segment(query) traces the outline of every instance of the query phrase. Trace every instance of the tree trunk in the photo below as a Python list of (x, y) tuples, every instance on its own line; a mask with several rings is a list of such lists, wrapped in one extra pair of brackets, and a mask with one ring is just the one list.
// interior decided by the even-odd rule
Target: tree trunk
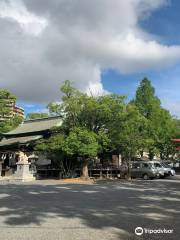
[(128, 165), (127, 174), (127, 180), (131, 180), (131, 167), (130, 169), (131, 161), (131, 153), (129, 152), (128, 156), (127, 167)]
[(151, 150), (149, 150), (149, 159), (152, 160), (153, 160), (153, 159), (155, 155), (153, 151)]
[(81, 178), (86, 179), (90, 178), (89, 177), (88, 172), (88, 160), (86, 159), (84, 159), (82, 169), (82, 174)]
[(131, 180), (131, 174), (130, 163), (130, 159), (128, 159), (128, 164), (127, 162), (128, 167), (127, 176), (127, 180)]

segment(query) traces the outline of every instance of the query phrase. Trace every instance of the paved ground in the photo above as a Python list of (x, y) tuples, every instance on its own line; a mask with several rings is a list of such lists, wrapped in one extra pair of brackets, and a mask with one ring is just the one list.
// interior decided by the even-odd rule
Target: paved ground
[[(176, 240), (180, 239), (180, 179), (172, 180), (160, 180), (146, 181), (138, 180), (131, 182), (118, 181), (114, 182), (99, 182), (96, 184), (59, 184), (55, 181), (38, 181), (32, 184), (1, 184), (0, 189), (0, 240), (113, 240), (160, 239)], [(170, 234), (144, 234), (140, 236), (135, 236), (134, 229), (140, 227), (152, 229), (173, 229), (174, 233)]]

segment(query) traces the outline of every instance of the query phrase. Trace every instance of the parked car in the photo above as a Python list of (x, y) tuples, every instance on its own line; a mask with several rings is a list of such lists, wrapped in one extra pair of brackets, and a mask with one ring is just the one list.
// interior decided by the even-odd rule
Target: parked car
[(170, 167), (171, 169), (175, 171), (175, 173), (176, 175), (176, 172), (180, 172), (180, 160), (176, 161), (178, 160), (163, 160), (163, 164), (164, 163)]
[(174, 176), (175, 174), (175, 170), (166, 163), (165, 162), (161, 162), (161, 164), (163, 167), (165, 172), (165, 176)]
[(164, 178), (166, 175), (166, 170), (165, 169), (159, 161), (151, 161), (152, 164), (154, 168), (158, 171), (158, 175), (160, 175), (157, 177)]
[(154, 164), (154, 162), (150, 161), (135, 161), (137, 162), (133, 162), (131, 168), (131, 177), (136, 178), (143, 178), (145, 180), (156, 178), (160, 176), (164, 175), (164, 173), (163, 169), (160, 168), (161, 166), (160, 164), (158, 169)]

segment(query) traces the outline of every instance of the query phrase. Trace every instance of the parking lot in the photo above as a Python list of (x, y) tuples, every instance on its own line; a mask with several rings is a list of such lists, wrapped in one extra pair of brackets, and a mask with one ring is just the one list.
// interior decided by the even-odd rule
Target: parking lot
[[(37, 181), (33, 183), (15, 184), (1, 184), (0, 189), (0, 239), (13, 240), (60, 240), (117, 240), (121, 239), (125, 240), (146, 239), (172, 239), (176, 240), (180, 238), (180, 178), (176, 178), (151, 180), (147, 181), (139, 180), (135, 180), (128, 182), (124, 180), (116, 181), (100, 181), (94, 184), (62, 184), (58, 181), (53, 180), (45, 181)], [(173, 233), (143, 233), (140, 237), (134, 233), (135, 227), (140, 227), (150, 229), (162, 229), (173, 230)]]

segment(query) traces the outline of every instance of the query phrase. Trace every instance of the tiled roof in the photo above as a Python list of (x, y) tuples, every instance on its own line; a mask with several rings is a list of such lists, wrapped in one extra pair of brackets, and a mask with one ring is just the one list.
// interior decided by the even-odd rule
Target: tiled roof
[(37, 119), (33, 120), (29, 120), (25, 121), (15, 129), (3, 135), (6, 137), (15, 135), (19, 135), (27, 133), (31, 133), (40, 132), (47, 130), (50, 130), (51, 128), (60, 126), (62, 123), (62, 118), (60, 117), (48, 117), (50, 118)]
[(43, 137), (42, 135), (38, 135), (34, 136), (30, 136), (20, 137), (5, 139), (1, 139), (3, 140), (0, 142), (0, 147), (8, 146), (11, 145), (21, 143), (19, 144), (27, 143), (37, 140)]

